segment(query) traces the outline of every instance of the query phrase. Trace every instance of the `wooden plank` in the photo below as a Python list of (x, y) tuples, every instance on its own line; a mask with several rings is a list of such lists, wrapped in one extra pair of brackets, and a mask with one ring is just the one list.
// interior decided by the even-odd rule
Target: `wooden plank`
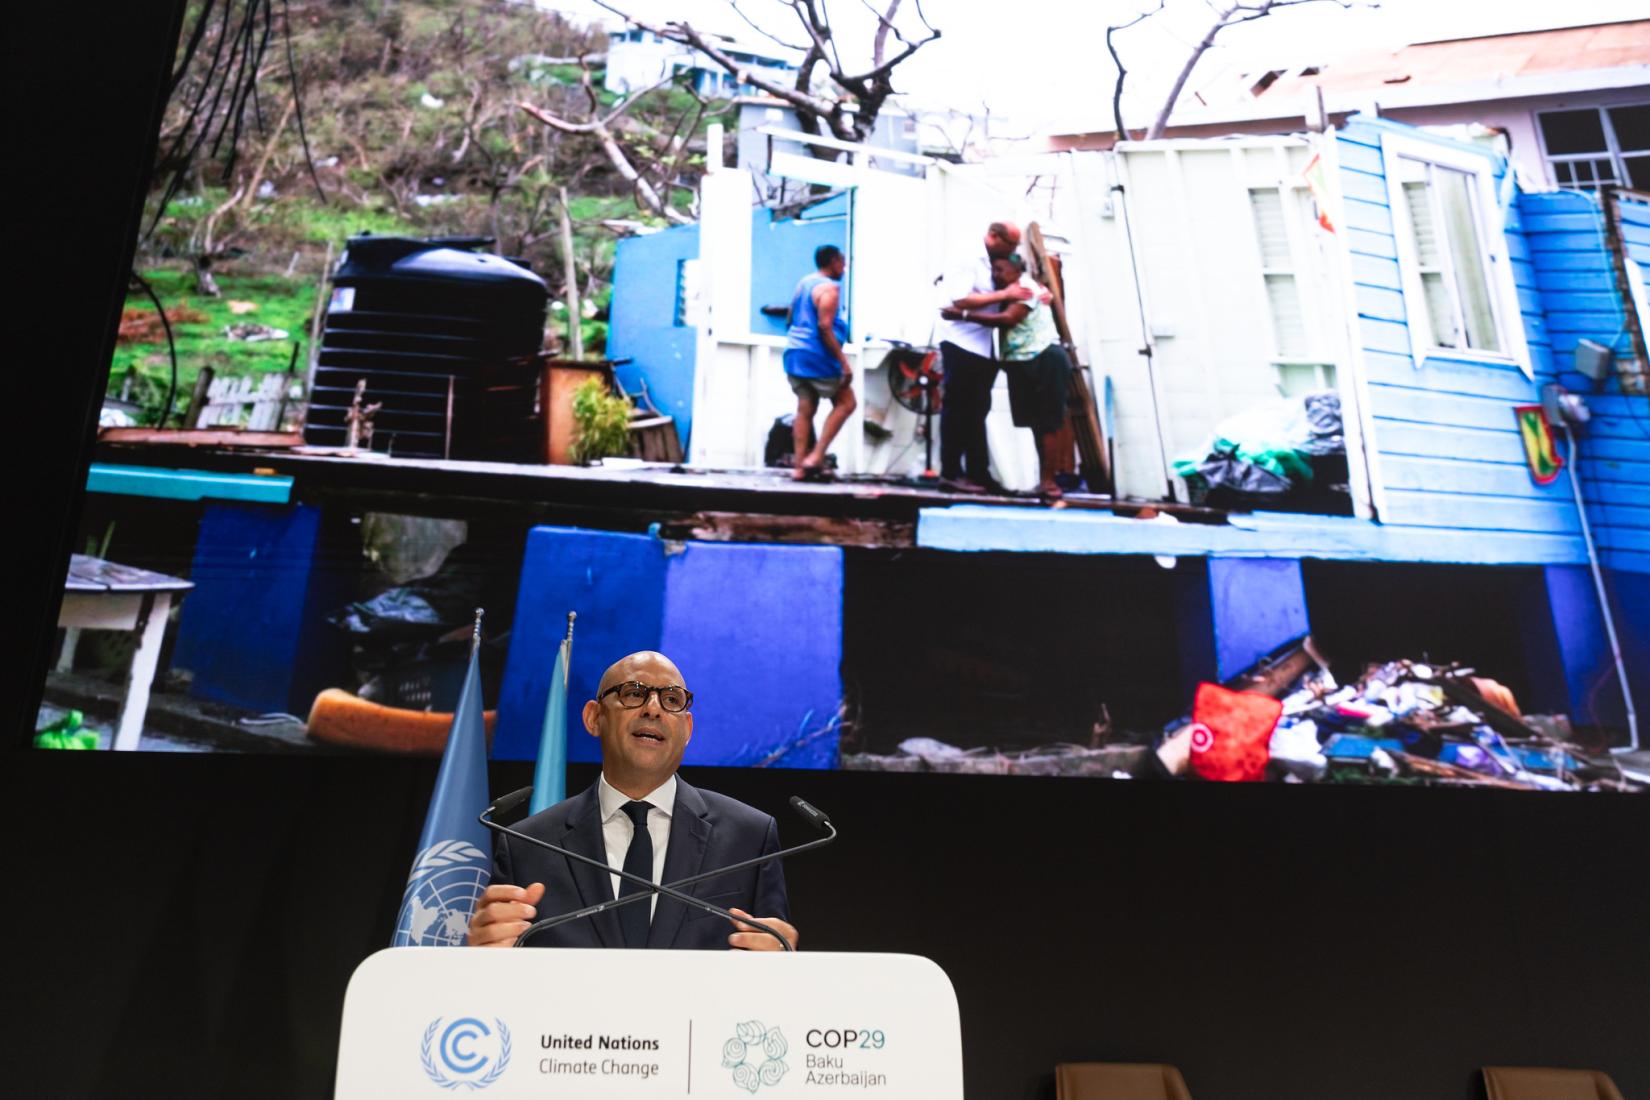
[(1512, 423), (1511, 405), (1505, 399), (1434, 391), (1420, 387), (1399, 386), (1372, 381), (1369, 386), (1373, 416), (1419, 423), (1495, 429), (1501, 429)]
[(1350, 256), (1353, 278), (1356, 285), (1395, 290), (1401, 290), (1401, 280), (1398, 264), (1394, 258), (1354, 253)]
[(69, 591), (63, 596), (58, 615), (58, 627), (123, 631), (132, 629), (137, 621), (145, 594), (137, 592), (113, 594), (106, 591), (99, 592)]
[(1350, 226), (1389, 234), (1394, 231), (1384, 180), (1380, 177), (1359, 173), (1344, 173), (1343, 178), (1343, 221)]
[(1506, 429), (1463, 428), (1452, 425), (1421, 424), (1377, 418), (1373, 441), (1382, 456), (1396, 455), (1420, 457), (1455, 457), (1487, 462), (1522, 463), (1524, 459), (1521, 439), (1509, 415)]
[(1108, 555), (1147, 555), (1312, 558), (1364, 561), (1409, 561), (1493, 565), (1586, 563), (1581, 538), (1565, 534), (1410, 526), (1341, 518), (1258, 514), (1232, 517), (1246, 526), (1140, 523), (1099, 513), (1044, 509), (1026, 510), (1012, 521), (1003, 508), (984, 505), (958, 505), (946, 508), (925, 508), (919, 513), (917, 539), (919, 547), (964, 552), (1005, 551)]
[(1396, 260), (1397, 252), (1395, 240), (1391, 234), (1383, 234), (1365, 230), (1347, 229), (1346, 236), (1348, 246), (1354, 253)]
[(76, 590), (140, 591), (187, 589), (193, 587), (191, 582), (172, 576), (109, 561), (89, 555), (73, 554), (69, 568), (67, 589)]
[(1525, 212), (1523, 222), (1526, 233), (1534, 234), (1539, 233), (1598, 232), (1600, 226), (1598, 215), (1594, 213), (1568, 211)]
[(1368, 352), (1384, 352), (1401, 355), (1410, 354), (1410, 336), (1407, 324), (1401, 321), (1395, 322), (1360, 316), (1359, 325), (1363, 348)]
[(1396, 456), (1383, 452), (1382, 465), (1384, 482), (1389, 489), (1422, 490), (1437, 493), (1460, 493), (1516, 499), (1525, 499), (1570, 501), (1569, 488), (1555, 483), (1545, 487), (1534, 484), (1520, 450), (1510, 461), (1488, 462), (1465, 458)]
[(710, 511), (694, 513), (682, 519), (660, 524), (660, 534), (667, 539), (721, 542), (743, 542), (789, 544), (829, 544), (879, 549), (915, 547), (915, 521), (909, 522), (843, 517), (781, 515)]
[(1356, 305), (1359, 315), (1373, 319), (1402, 323), (1406, 321), (1405, 305), (1403, 296), (1400, 290), (1366, 286), (1355, 286), (1354, 290)]
[(1384, 171), (1382, 156), (1378, 147), (1350, 141), (1339, 141), (1336, 151), (1344, 174), (1359, 173), (1380, 176)]
[(98, 438), (100, 442), (118, 444), (173, 445), (195, 447), (234, 447), (254, 449), (271, 449), (303, 446), (303, 435), (297, 432), (254, 432), (226, 429), (209, 429), (205, 430), (142, 428), (104, 428), (99, 431)]
[(1572, 499), (1524, 500), (1459, 492), (1433, 492), (1421, 490), (1389, 490), (1386, 518), (1396, 524), (1411, 526), (1558, 534), (1576, 534), (1581, 529)]
[(1081, 460), (1083, 478), (1091, 490), (1111, 491), (1115, 485), (1108, 446), (1098, 418), (1096, 403), (1087, 378), (1085, 366), (1080, 362), (1065, 312), (1063, 282), (1057, 260), (1048, 254), (1038, 223), (1032, 221), (1027, 228), (1027, 245), (1038, 268), (1045, 275), (1058, 332), (1071, 363), (1067, 409), (1067, 423), (1073, 430)]
[(119, 751), (133, 751), (138, 749), (144, 720), (147, 712), (153, 677), (157, 667), (166, 627), (171, 598), (169, 594), (163, 592), (145, 595), (135, 628), (139, 635), (138, 644), (127, 673), (125, 698), (114, 735), (112, 749)]
[(1572, 252), (1596, 255), (1600, 252), (1602, 227), (1595, 225), (1585, 230), (1576, 232), (1547, 232), (1529, 233), (1528, 238), (1531, 251), (1537, 253)]
[(1366, 349), (1365, 360), (1366, 376), (1370, 381), (1464, 395), (1501, 398), (1514, 403), (1531, 403), (1539, 400), (1539, 387), (1511, 363), (1488, 364), (1441, 359), (1427, 359), (1418, 371), (1411, 357), (1406, 354)]

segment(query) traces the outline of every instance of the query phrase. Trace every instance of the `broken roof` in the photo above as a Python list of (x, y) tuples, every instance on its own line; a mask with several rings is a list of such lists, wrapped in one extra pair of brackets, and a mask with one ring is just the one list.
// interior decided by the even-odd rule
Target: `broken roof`
[[(1363, 109), (1373, 102), (1386, 109), (1451, 104), (1650, 85), (1650, 18), (1607, 23), (1415, 43), (1399, 47), (1359, 51), (1284, 68), (1232, 68), (1183, 95), (1171, 119), (1171, 129), (1220, 123), (1299, 116), (1312, 88), (1322, 89), (1326, 109), (1332, 114)], [(1110, 123), (1093, 129), (1095, 134), (1111, 133)]]

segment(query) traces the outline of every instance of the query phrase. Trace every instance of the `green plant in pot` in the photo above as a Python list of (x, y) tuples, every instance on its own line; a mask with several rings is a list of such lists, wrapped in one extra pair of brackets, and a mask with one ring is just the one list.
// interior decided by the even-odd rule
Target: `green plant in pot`
[(611, 393), (602, 378), (589, 378), (575, 388), (572, 403), (575, 431), (569, 455), (576, 464), (586, 465), (606, 457), (626, 454), (629, 448), (629, 424), (632, 406), (628, 399)]

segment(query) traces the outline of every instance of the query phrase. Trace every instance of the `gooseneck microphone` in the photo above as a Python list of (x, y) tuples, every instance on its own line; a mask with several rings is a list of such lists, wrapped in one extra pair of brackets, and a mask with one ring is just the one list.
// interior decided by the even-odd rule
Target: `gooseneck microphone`
[[(655, 893), (672, 898), (685, 905), (721, 916), (732, 922), (746, 924), (775, 938), (785, 952), (794, 950), (788, 941), (773, 928), (760, 921), (736, 916), (727, 910), (680, 891), (679, 887), (759, 864), (792, 853), (788, 851), (775, 852), (710, 872), (700, 874), (669, 885), (657, 884), (646, 878), (611, 868), (607, 863), (564, 848), (494, 821), (492, 817), (515, 811), (531, 797), (532, 787), (525, 787), (502, 796), (480, 814), (477, 819), (484, 827), (596, 868), (642, 887), (647, 892), (625, 895), (576, 912), (545, 919), (529, 927), (516, 941), (517, 947), (545, 929), (570, 920), (590, 916), (617, 905), (650, 898)], [(831, 830), (831, 835), (798, 848), (816, 847), (833, 839), (837, 833), (826, 817), (810, 806), (809, 810)], [(793, 798), (793, 806), (802, 801)]]
[[(690, 876), (665, 884), (661, 891), (673, 891), (721, 876), (821, 847), (835, 840), (838, 833), (828, 816), (799, 797), (793, 796), (789, 802), (794, 810), (811, 824), (828, 831), (828, 835), (802, 844), (768, 853), (709, 871)], [(554, 915), (535, 922), (518, 937), (515, 946), (522, 946), (532, 937), (551, 928), (579, 919), (590, 917), (607, 910), (650, 898), (649, 893), (637, 893), (614, 898), (580, 910)], [(524, 793), (518, 791), (504, 797), (510, 800)], [(746, 920), (747, 925), (757, 923)]]

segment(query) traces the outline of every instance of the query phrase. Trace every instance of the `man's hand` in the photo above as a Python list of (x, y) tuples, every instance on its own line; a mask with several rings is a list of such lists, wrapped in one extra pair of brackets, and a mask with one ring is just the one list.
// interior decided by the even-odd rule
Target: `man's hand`
[(1037, 292), (1022, 284), (1017, 283), (1001, 290), (1001, 300), (1009, 302), (1016, 301), (1025, 301), (1035, 297)]
[(484, 947), (510, 947), (536, 917), (536, 904), (544, 895), (545, 885), (536, 881), (525, 888), (513, 885), (495, 884), (487, 887), (469, 924), (468, 945)]
[[(734, 949), (776, 951), (783, 949), (768, 933), (755, 929), (753, 925), (740, 920), (735, 926), (738, 930), (729, 936), (729, 946)], [(794, 950), (798, 943), (799, 935), (795, 927), (786, 921), (773, 917), (751, 918), (750, 914), (738, 908), (730, 908), (730, 912), (740, 917), (755, 919), (771, 927), (785, 938)]]
[(1054, 298), (1052, 290), (1046, 287), (1040, 287), (1036, 296), (1041, 304), (1048, 305), (1052, 303)]

